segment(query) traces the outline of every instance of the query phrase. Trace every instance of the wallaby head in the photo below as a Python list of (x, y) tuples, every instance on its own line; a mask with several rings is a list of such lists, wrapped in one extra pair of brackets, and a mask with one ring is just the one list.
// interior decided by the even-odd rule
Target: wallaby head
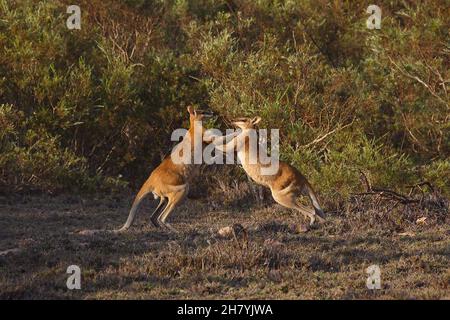
[(252, 129), (261, 121), (261, 117), (257, 116), (256, 117), (250, 118), (243, 117), (234, 119), (232, 122), (233, 125), (243, 130), (246, 129)]
[(213, 112), (209, 111), (201, 110), (193, 108), (195, 107), (189, 106), (186, 108), (190, 115), (190, 122), (198, 121), (202, 121), (204, 119), (208, 119), (214, 116)]

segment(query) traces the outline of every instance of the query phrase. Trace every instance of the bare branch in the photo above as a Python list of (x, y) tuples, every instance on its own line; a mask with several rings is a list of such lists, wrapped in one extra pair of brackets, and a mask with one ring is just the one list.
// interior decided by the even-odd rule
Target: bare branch
[(394, 62), (392, 58), (388, 55), (388, 58), (390, 61), (396, 68), (401, 73), (405, 76), (414, 80), (415, 80), (424, 86), (430, 93), (433, 96), (448, 107), (450, 107), (450, 105), (443, 99), (432, 89), (430, 85), (426, 83), (418, 77), (414, 75), (411, 74)]
[(322, 141), (332, 134), (345, 128), (348, 127), (353, 124), (353, 120), (352, 122), (341, 127), (338, 127), (328, 132), (322, 136), (320, 137), (318, 137), (311, 142), (307, 144), (300, 146), (301, 147), (305, 148), (320, 142)]

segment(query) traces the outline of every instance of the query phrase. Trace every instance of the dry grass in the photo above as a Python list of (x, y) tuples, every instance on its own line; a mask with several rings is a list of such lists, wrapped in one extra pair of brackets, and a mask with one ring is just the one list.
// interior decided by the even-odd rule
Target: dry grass
[[(176, 236), (149, 226), (149, 213), (155, 204), (148, 200), (139, 213), (137, 222), (129, 232), (120, 235), (105, 233), (83, 235), (76, 232), (86, 229), (116, 228), (125, 221), (132, 197), (85, 200), (77, 197), (64, 196), (56, 198), (38, 197), (0, 198), (0, 251), (17, 249), (0, 256), (0, 298), (5, 299), (93, 299), (185, 299), (190, 298), (259, 299), (435, 299), (450, 298), (450, 236), (447, 211), (442, 211), (442, 218), (434, 219), (436, 213), (422, 212), (430, 217), (425, 223), (419, 224), (410, 221), (392, 226), (392, 221), (382, 213), (376, 215), (373, 208), (364, 208), (366, 215), (356, 209), (354, 201), (347, 207), (352, 210), (346, 213), (331, 213), (327, 222), (305, 233), (298, 233), (294, 226), (305, 220), (275, 205), (253, 209), (212, 209), (211, 204), (198, 200), (188, 200), (171, 217), (172, 224), (181, 232)], [(248, 230), (248, 241), (217, 238), (217, 229), (234, 224), (241, 223)], [(66, 268), (74, 263), (82, 269), (82, 289), (73, 291), (66, 289)], [(372, 291), (367, 289), (365, 268), (376, 263), (381, 267), (382, 290)], [(397, 219), (402, 208), (398, 208), (392, 219)]]

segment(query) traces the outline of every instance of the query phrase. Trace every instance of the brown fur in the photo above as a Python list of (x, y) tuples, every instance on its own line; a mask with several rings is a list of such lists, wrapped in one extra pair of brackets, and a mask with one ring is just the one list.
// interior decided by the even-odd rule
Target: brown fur
[[(261, 168), (265, 166), (258, 162), (254, 164), (249, 162), (249, 145), (250, 139), (246, 136), (242, 147), (238, 147), (237, 137), (228, 145), (238, 148), (237, 153), (241, 153), (242, 165), (249, 177), (253, 179), (256, 183), (267, 186), (271, 189), (272, 195), (275, 201), (288, 208), (294, 209), (309, 217), (311, 226), (315, 221), (316, 217), (323, 221), (323, 211), (320, 206), (314, 191), (312, 187), (305, 177), (295, 168), (286, 162), (280, 161), (278, 170), (275, 174), (269, 175), (261, 175)], [(240, 118), (232, 123), (242, 130), (242, 135), (246, 135), (248, 129), (254, 129), (256, 124), (262, 119), (257, 117), (252, 119), (248, 118)], [(298, 198), (302, 195), (308, 195), (315, 210), (304, 206), (299, 203)]]
[[(172, 155), (169, 155), (151, 174), (139, 191), (134, 201), (127, 220), (123, 227), (117, 231), (127, 230), (132, 224), (138, 208), (143, 198), (151, 192), (156, 198), (160, 198), (160, 202), (158, 206), (151, 216), (151, 221), (157, 228), (162, 226), (172, 231), (176, 231), (166, 220), (177, 204), (182, 201), (187, 194), (189, 187), (189, 183), (193, 177), (197, 174), (199, 165), (191, 164), (181, 164), (175, 163), (172, 159)], [(190, 136), (191, 149), (194, 150), (194, 122), (202, 120), (206, 115), (195, 111), (192, 107), (188, 107), (188, 111), (190, 115), (190, 127), (187, 134)], [(167, 205), (162, 209), (163, 202), (167, 200)], [(203, 137), (203, 126), (201, 133)]]

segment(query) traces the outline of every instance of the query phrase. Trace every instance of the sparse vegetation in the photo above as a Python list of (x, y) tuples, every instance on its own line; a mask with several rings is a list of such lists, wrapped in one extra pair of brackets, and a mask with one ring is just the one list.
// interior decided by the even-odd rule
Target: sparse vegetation
[[(400, 218), (401, 208), (383, 212), (378, 211), (379, 203), (366, 202), (363, 210), (330, 215), (328, 222), (306, 233), (299, 233), (295, 227), (303, 218), (277, 206), (248, 209), (212, 207), (209, 201), (186, 201), (174, 216), (180, 234), (176, 235), (151, 227), (149, 223), (150, 201), (143, 208), (136, 225), (123, 235), (78, 233), (88, 227), (94, 229), (113, 229), (122, 223), (132, 198), (86, 199), (70, 196), (56, 198), (28, 197), (20, 199), (2, 199), (0, 227), (2, 231), (0, 248), (18, 249), (7, 254), (0, 254), (0, 299), (34, 299), (38, 298), (95, 299), (200, 299), (204, 298), (245, 299), (433, 299), (450, 298), (449, 278), (450, 236), (448, 232), (448, 214), (436, 213), (427, 214), (420, 209), (412, 207), (410, 214), (429, 217), (424, 223), (417, 223), (412, 219), (406, 222)], [(219, 238), (216, 230), (239, 222), (247, 229), (249, 241)], [(381, 267), (382, 290), (373, 291), (366, 289), (366, 268), (374, 263)], [(66, 290), (67, 267), (73, 264), (80, 266), (82, 273), (82, 290)], [(351, 211), (356, 204), (352, 202)], [(439, 217), (447, 219), (440, 222)]]

